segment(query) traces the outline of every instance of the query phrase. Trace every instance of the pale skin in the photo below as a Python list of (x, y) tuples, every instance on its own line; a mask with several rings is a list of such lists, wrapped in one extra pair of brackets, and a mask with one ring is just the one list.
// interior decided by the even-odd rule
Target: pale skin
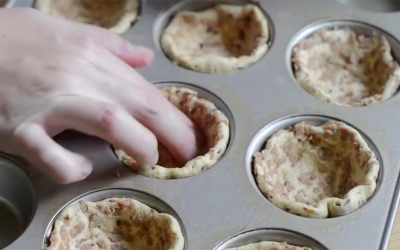
[(0, 9), (0, 151), (23, 157), (44, 173), (60, 184), (67, 184), (85, 179), (92, 172), (92, 163), (83, 156), (67, 150), (52, 140), (53, 136), (67, 129), (71, 129), (99, 137), (120, 148), (136, 159), (141, 168), (153, 167), (158, 161), (157, 147), (158, 141), (166, 145), (174, 156), (183, 162), (193, 158), (196, 153), (195, 135), (192, 122), (182, 113), (165, 99), (159, 90), (136, 72), (135, 68), (148, 66), (155, 56), (151, 50), (131, 44), (120, 37), (104, 29), (54, 18), (33, 9)]

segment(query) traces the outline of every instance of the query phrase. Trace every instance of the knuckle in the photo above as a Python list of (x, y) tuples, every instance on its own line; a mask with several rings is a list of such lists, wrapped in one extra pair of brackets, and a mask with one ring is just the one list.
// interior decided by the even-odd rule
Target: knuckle
[(86, 35), (76, 34), (68, 34), (62, 39), (65, 39), (68, 44), (67, 50), (69, 50), (68, 57), (73, 58), (84, 59), (88, 60), (95, 59), (95, 57), (101, 50), (101, 48), (99, 47), (94, 39)]
[(97, 60), (96, 61), (97, 54), (93, 50), (83, 49), (79, 49), (77, 54), (76, 56), (78, 60), (78, 63), (82, 65), (90, 65), (92, 61), (93, 62), (96, 62)]
[[(45, 90), (49, 92), (49, 93), (54, 90), (68, 90), (68, 92), (73, 91), (74, 87), (80, 84), (83, 80), (79, 75), (68, 73), (74, 70), (69, 66), (63, 66), (64, 62), (55, 62), (50, 64), (46, 64), (43, 69), (38, 71), (39, 75), (37, 76), (38, 80), (38, 85), (43, 91)], [(32, 86), (26, 87), (29, 89), (35, 89), (36, 86), (33, 83)], [(59, 84), (53, 84), (57, 82)]]
[(95, 58), (96, 55), (101, 52), (101, 49), (92, 38), (86, 37), (80, 37), (76, 38), (73, 38), (72, 41), (78, 49), (78, 53), (77, 54), (81, 57), (85, 59), (91, 60), (91, 59)]
[(141, 114), (147, 118), (149, 118), (157, 116), (161, 114), (163, 109), (165, 108), (168, 103), (166, 103), (162, 95), (159, 93), (155, 91), (148, 91), (145, 96), (144, 101), (143, 109)]
[(79, 37), (74, 39), (76, 45), (83, 50), (92, 50), (96, 48), (95, 42), (89, 37), (88, 37), (82, 36), (84, 37)]
[(110, 104), (106, 104), (102, 109), (100, 116), (100, 121), (99, 121), (101, 129), (106, 132), (110, 134), (114, 134), (116, 131), (116, 127), (119, 121), (123, 111), (118, 107)]
[(61, 56), (59, 57), (50, 59), (44, 62), (44, 67), (46, 71), (48, 71), (56, 73), (61, 73), (63, 72), (68, 73), (69, 70), (71, 66), (71, 62), (68, 58)]

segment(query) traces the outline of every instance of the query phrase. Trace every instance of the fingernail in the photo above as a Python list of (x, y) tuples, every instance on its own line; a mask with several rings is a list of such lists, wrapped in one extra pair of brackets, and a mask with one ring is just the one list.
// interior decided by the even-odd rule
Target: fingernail
[(88, 167), (84, 167), (81, 173), (83, 178), (84, 179), (90, 175), (92, 171), (92, 168)]
[(129, 64), (133, 65), (134, 67), (138, 67), (147, 66), (152, 62), (154, 58), (154, 54), (153, 51), (147, 48), (139, 46), (134, 46), (128, 43), (123, 47), (123, 48), (121, 52), (121, 56), (125, 58)]
[(90, 175), (92, 171), (92, 164), (89, 160), (85, 158), (83, 163), (80, 165), (82, 166), (81, 173), (82, 179), (84, 179)]

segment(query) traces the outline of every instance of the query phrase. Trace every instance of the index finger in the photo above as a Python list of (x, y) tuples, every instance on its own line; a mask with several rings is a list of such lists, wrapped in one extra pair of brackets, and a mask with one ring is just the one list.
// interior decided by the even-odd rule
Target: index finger
[(169, 150), (174, 157), (181, 162), (185, 162), (191, 160), (196, 156), (197, 150), (196, 145), (195, 126), (192, 121), (164, 97), (161, 91), (150, 83), (149, 85), (135, 86), (136, 98), (132, 98), (132, 104), (131, 104), (133, 116), (153, 132), (156, 136)]

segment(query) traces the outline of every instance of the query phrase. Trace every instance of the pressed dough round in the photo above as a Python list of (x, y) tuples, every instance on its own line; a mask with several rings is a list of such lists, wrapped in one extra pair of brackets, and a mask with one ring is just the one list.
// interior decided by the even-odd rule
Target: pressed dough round
[(111, 198), (96, 202), (82, 201), (65, 209), (57, 219), (54, 226), (50, 239), (51, 244), (45, 250), (82, 250), (84, 249), (97, 250), (183, 250), (184, 246), (184, 240), (179, 223), (175, 218), (168, 214), (163, 213), (159, 213), (146, 205), (140, 202), (130, 198)]
[(377, 35), (368, 37), (361, 35), (357, 35), (351, 30), (347, 28), (335, 28), (333, 29), (325, 29), (302, 41), (293, 49), (293, 63), (296, 77), (298, 82), (307, 92), (324, 101), (333, 104), (343, 106), (365, 106), (385, 101), (393, 96), (396, 92), (400, 84), (400, 68), (397, 62), (392, 58), (390, 45), (384, 36)]
[(306, 217), (323, 218), (345, 215), (359, 208), (375, 192), (380, 165), (375, 155), (358, 131), (342, 122), (330, 121), (320, 126), (314, 126), (303, 123), (296, 124), (293, 128), (278, 131), (268, 141), (264, 150), (255, 154), (254, 171), (258, 187), (274, 205), (291, 213)]
[(313, 248), (296, 246), (288, 244), (285, 242), (263, 241), (261, 242), (248, 244), (240, 247), (236, 247), (228, 249), (229, 250), (314, 250), (312, 249)]
[(66, 19), (76, 22), (90, 24), (107, 29), (117, 34), (121, 34), (127, 31), (138, 16), (138, 10), (139, 0), (36, 0), (35, 4), (35, 8), (41, 11), (56, 17)]
[(232, 5), (220, 4), (206, 10), (197, 12), (189, 11), (181, 11), (177, 13), (162, 35), (161, 42), (161, 46), (165, 53), (178, 65), (203, 73), (229, 73), (248, 66), (256, 62), (267, 52), (269, 35), (267, 19), (259, 8), (252, 4), (242, 5)]
[(224, 153), (228, 144), (230, 134), (229, 121), (225, 114), (219, 110), (214, 104), (207, 100), (199, 97), (197, 92), (187, 88), (169, 87), (161, 89), (163, 96), (190, 118), (195, 125), (199, 128), (199, 134), (197, 141), (199, 151), (196, 157), (183, 165), (179, 164), (164, 146), (160, 143), (158, 148), (159, 152), (159, 160), (157, 164), (154, 168), (136, 168), (136, 162), (121, 149), (116, 149), (115, 151), (120, 161), (140, 174), (151, 177), (161, 179), (173, 179), (189, 177), (196, 175), (210, 168), (217, 163), (217, 162)]

